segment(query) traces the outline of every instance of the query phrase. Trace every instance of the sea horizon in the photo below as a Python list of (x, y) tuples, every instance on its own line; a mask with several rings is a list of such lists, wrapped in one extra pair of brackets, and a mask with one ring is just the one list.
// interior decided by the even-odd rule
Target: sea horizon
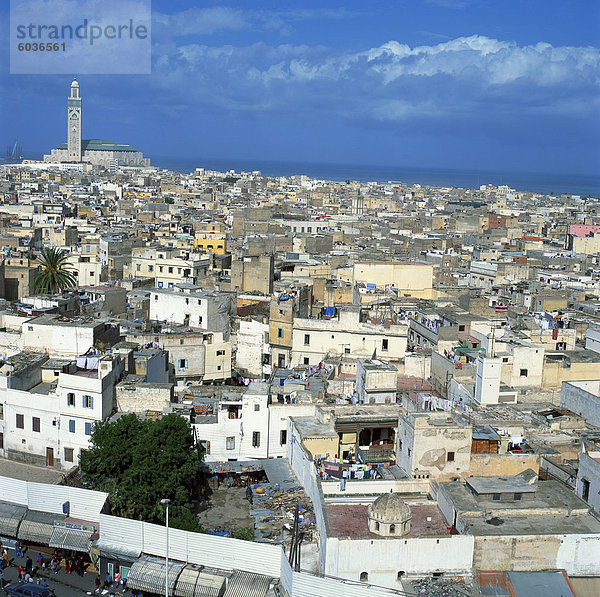
[[(150, 156), (152, 166), (183, 173), (193, 172), (197, 168), (225, 172), (232, 170), (236, 172), (260, 171), (262, 175), (276, 177), (282, 176), (305, 175), (310, 178), (340, 182), (350, 180), (384, 183), (391, 181), (404, 183), (408, 185), (417, 184), (428, 186), (478, 189), (481, 185), (490, 184), (495, 186), (506, 185), (518, 191), (560, 195), (565, 194), (600, 197), (600, 175), (584, 174), (522, 172), (508, 172), (489, 170), (366, 165), (343, 163), (325, 163), (294, 161), (210, 158), (198, 157), (157, 157)], [(39, 160), (42, 156), (27, 155), (25, 159)], [(16, 163), (6, 161), (2, 156), (0, 165)]]
[(259, 171), (266, 176), (282, 176), (305, 175), (311, 178), (335, 181), (358, 180), (362, 182), (380, 182), (397, 181), (402, 183), (477, 189), (483, 184), (506, 185), (518, 191), (528, 191), (556, 195), (565, 193), (573, 195), (600, 197), (600, 177), (589, 174), (558, 174), (496, 171), (441, 168), (423, 168), (399, 166), (381, 166), (335, 163), (322, 163), (247, 159), (150, 157), (153, 166), (189, 174), (197, 168), (225, 172), (232, 169), (238, 172)]

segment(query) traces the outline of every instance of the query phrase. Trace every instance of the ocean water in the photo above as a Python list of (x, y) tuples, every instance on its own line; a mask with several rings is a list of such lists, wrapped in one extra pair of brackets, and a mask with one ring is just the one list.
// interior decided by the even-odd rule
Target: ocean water
[[(505, 185), (520, 191), (530, 191), (548, 194), (560, 194), (565, 193), (584, 196), (600, 197), (600, 175), (546, 174), (534, 173), (420, 168), (397, 166), (378, 166), (347, 164), (339, 164), (254, 160), (195, 158), (185, 157), (179, 158), (150, 156), (152, 165), (185, 173), (192, 172), (196, 167), (225, 172), (232, 169), (237, 172), (260, 170), (264, 176), (278, 176), (306, 175), (313, 178), (335, 181), (358, 180), (364, 182), (375, 181), (379, 182), (398, 181), (403, 183), (470, 188), (479, 188), (482, 184)], [(40, 156), (25, 156), (31, 159), (40, 159)], [(4, 163), (4, 159), (0, 157), (0, 164)]]
[(260, 170), (264, 176), (278, 176), (306, 175), (312, 178), (336, 181), (357, 180), (365, 182), (372, 181), (382, 182), (397, 181), (410, 184), (417, 183), (425, 185), (476, 188), (483, 184), (506, 185), (517, 190), (559, 194), (564, 193), (585, 196), (600, 197), (600, 176), (586, 175), (552, 174), (437, 169), (341, 164), (310, 163), (256, 160), (234, 160), (195, 158), (158, 158), (151, 158), (153, 165), (160, 167), (185, 173), (192, 172), (196, 167), (225, 172), (232, 169), (237, 172)]

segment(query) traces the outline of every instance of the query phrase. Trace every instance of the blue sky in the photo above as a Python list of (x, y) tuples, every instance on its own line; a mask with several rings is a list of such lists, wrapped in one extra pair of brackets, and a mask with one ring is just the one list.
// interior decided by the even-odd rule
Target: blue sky
[[(203, 2), (187, 0), (153, 0), (152, 75), (84, 75), (79, 77), (84, 102), (83, 137), (99, 137), (132, 144), (151, 157), (193, 157), (345, 163), (452, 169), (597, 174), (600, 161), (600, 3), (596, 0), (409, 0), (321, 2), (288, 0)], [(66, 140), (66, 98), (71, 78), (67, 75), (9, 75), (7, 43), (0, 45), (0, 138), (5, 144), (18, 139), (27, 153), (41, 153)], [(6, 41), (9, 13), (4, 2), (0, 17)]]

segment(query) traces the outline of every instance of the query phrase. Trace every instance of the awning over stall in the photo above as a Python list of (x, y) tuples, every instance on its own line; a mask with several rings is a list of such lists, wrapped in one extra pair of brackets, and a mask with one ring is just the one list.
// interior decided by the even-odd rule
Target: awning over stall
[(55, 521), (63, 521), (66, 516), (59, 514), (28, 510), (19, 527), (17, 537), (22, 540), (29, 541), (41, 544), (48, 545), (52, 536)]
[(82, 552), (89, 552), (91, 542), (91, 538), (96, 529), (91, 525), (87, 525), (72, 523), (61, 521), (56, 521), (52, 533), (49, 543), (49, 547), (67, 549)]
[(100, 556), (103, 557), (118, 560), (128, 560), (133, 561), (140, 557), (141, 551), (140, 547), (134, 547), (127, 545), (109, 542), (105, 540), (99, 540), (95, 546), (98, 551)]
[(190, 567), (186, 567), (182, 571), (177, 580), (174, 591), (175, 597), (222, 597), (225, 591), (225, 577), (214, 574), (210, 574)]
[[(165, 561), (159, 558), (147, 557), (133, 562), (127, 578), (127, 588), (151, 593), (164, 594), (165, 586)], [(169, 561), (169, 591), (171, 595), (179, 574), (186, 564)]]
[(237, 570), (235, 570), (229, 580), (227, 588), (224, 597), (265, 597), (270, 587), (272, 579), (271, 577)]
[(27, 507), (9, 502), (0, 501), (0, 536), (17, 537), (17, 531), (22, 519), (27, 511)]

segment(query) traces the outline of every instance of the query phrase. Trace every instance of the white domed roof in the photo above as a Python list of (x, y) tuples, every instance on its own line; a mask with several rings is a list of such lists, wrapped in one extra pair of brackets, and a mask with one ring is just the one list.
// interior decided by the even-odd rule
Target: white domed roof
[(409, 507), (399, 495), (392, 493), (387, 493), (377, 498), (368, 508), (368, 516), (375, 520), (388, 523), (400, 523), (405, 522), (411, 519), (411, 512)]
[(72, 83), (71, 82), (71, 87), (79, 87), (79, 83), (77, 81), (75, 77)]

